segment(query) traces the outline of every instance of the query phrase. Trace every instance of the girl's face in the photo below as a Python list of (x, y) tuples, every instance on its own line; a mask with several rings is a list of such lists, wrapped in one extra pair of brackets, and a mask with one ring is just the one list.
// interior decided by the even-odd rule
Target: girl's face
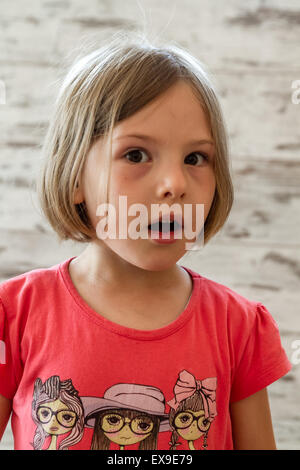
[(173, 424), (177, 432), (180, 436), (186, 440), (195, 440), (200, 438), (210, 427), (210, 423), (205, 420), (205, 414), (203, 410), (197, 411), (188, 410), (177, 413), (175, 417)]
[(153, 421), (149, 416), (143, 415), (130, 419), (117, 413), (109, 413), (104, 415), (101, 421), (101, 428), (107, 438), (111, 440), (111, 441), (120, 445), (131, 445), (140, 442), (148, 437), (152, 432), (154, 425)]
[[(204, 222), (209, 212), (214, 196), (216, 184), (213, 167), (214, 147), (209, 125), (205, 114), (198, 100), (194, 95), (189, 85), (181, 80), (132, 116), (118, 123), (114, 128), (112, 144), (112, 159), (109, 200), (116, 210), (116, 239), (97, 240), (96, 243), (104, 243), (121, 258), (141, 268), (155, 271), (170, 268), (186, 253), (186, 243), (192, 244), (197, 238), (186, 238), (183, 229), (181, 238), (170, 244), (161, 244), (154, 240), (148, 232), (148, 225), (151, 221), (151, 204), (165, 204), (168, 209), (174, 204), (178, 204), (184, 217), (185, 204), (192, 205), (193, 213), (192, 230), (196, 229), (195, 213), (196, 204), (204, 204)], [(97, 207), (100, 203), (97, 199), (102, 164), (101, 160), (104, 152), (108, 152), (108, 143), (100, 138), (92, 147), (87, 157), (83, 175), (83, 195), (91, 221), (95, 229), (100, 219), (96, 214)], [(119, 223), (119, 195), (127, 196), (127, 210), (134, 204), (141, 204), (146, 207), (148, 216), (137, 230), (147, 234), (148, 238), (133, 239), (128, 235), (123, 239), (118, 239)], [(140, 214), (130, 215), (126, 212), (127, 228), (133, 222)]]
[(67, 405), (58, 399), (51, 402), (47, 402), (39, 406), (37, 412), (37, 417), (46, 432), (51, 435), (59, 435), (64, 434), (71, 431), (75, 424), (76, 424), (77, 416), (75, 412), (68, 409)]

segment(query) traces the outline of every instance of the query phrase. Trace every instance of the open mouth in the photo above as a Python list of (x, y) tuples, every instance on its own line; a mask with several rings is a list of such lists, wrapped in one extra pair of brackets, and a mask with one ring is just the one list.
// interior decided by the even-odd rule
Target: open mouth
[(148, 230), (150, 230), (154, 232), (159, 232), (163, 233), (163, 232), (167, 233), (171, 232), (175, 232), (180, 229), (181, 229), (181, 225), (176, 221), (175, 220), (171, 222), (164, 222), (160, 221), (153, 224), (149, 224), (148, 226)]

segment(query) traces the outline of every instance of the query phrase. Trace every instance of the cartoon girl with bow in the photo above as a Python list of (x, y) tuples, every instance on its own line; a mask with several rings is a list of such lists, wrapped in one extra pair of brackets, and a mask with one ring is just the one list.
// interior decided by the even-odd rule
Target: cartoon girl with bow
[(211, 378), (207, 378), (203, 380), (196, 380), (194, 376), (186, 370), (179, 372), (179, 377), (174, 387), (174, 398), (168, 402), (170, 407), (169, 420), (172, 431), (170, 450), (174, 450), (178, 444), (179, 435), (188, 442), (189, 450), (196, 450), (193, 442), (203, 436), (203, 449), (207, 448), (207, 442), (208, 432), (212, 422), (217, 414), (216, 407), (216, 389), (217, 381), (216, 377)]

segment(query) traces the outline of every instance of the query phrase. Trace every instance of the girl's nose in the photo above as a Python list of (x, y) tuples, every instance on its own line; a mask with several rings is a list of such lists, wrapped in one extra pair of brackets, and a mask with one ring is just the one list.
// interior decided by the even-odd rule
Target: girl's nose
[(172, 199), (177, 200), (181, 198), (186, 194), (187, 188), (187, 180), (185, 172), (183, 167), (179, 164), (174, 163), (173, 165), (171, 164), (161, 169), (160, 173), (155, 180), (156, 184), (156, 191), (158, 198), (162, 199), (167, 197)]
[(59, 426), (59, 424), (57, 420), (55, 415), (53, 415), (50, 421), (50, 425), (53, 426)]

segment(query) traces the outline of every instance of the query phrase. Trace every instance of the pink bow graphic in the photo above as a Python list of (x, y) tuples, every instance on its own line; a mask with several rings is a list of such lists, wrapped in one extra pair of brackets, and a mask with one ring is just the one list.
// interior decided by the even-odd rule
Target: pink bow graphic
[(204, 379), (205, 380), (196, 380), (192, 374), (185, 370), (180, 372), (180, 373), (176, 383), (174, 387), (174, 393), (175, 397), (167, 403), (175, 410), (178, 408), (180, 402), (189, 397), (193, 395), (195, 391), (199, 391), (202, 397), (204, 406), (205, 418), (211, 422), (217, 414), (216, 407), (216, 389), (217, 381), (216, 377)]

